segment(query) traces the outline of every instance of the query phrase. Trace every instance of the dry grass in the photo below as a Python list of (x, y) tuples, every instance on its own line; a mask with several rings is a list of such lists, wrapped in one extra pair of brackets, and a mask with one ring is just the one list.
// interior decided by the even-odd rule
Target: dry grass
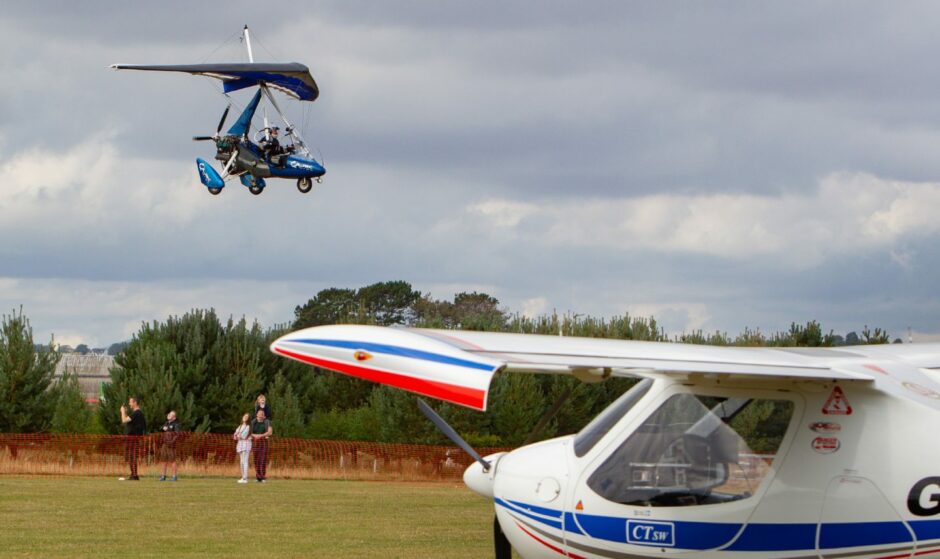
[[(294, 453), (289, 460), (270, 460), (269, 475), (284, 479), (402, 481), (459, 481), (466, 464), (429, 460), (425, 457), (406, 455), (392, 456), (360, 451), (352, 452), (341, 452), (328, 456), (313, 456), (300, 452)], [(38, 447), (18, 447), (15, 457), (9, 448), (0, 447), (0, 474), (25, 475), (119, 476), (128, 474), (128, 466), (121, 451), (105, 453), (82, 447), (71, 449)], [(205, 477), (225, 477), (239, 475), (237, 459), (232, 452), (215, 454), (210, 452), (198, 459), (188, 458), (179, 460), (179, 468), (185, 475)], [(163, 468), (155, 458), (155, 452), (140, 459), (140, 474), (155, 474)]]

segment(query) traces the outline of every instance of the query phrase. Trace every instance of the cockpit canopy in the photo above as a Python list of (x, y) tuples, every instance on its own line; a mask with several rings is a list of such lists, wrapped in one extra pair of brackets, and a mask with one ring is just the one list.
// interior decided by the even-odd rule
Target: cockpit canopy
[[(752, 495), (768, 472), (793, 416), (794, 405), (791, 401), (751, 398), (718, 397), (685, 392), (671, 395), (588, 477), (587, 485), (603, 498), (616, 503), (639, 506), (684, 506), (722, 503), (746, 498)], [(645, 392), (649, 387), (641, 383), (612, 405), (627, 404), (633, 391)], [(576, 439), (587, 440), (582, 434), (591, 429), (591, 424)]]

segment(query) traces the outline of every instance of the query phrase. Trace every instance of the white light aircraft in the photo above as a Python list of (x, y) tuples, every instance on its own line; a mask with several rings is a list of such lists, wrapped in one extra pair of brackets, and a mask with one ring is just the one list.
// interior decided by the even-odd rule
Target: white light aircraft
[[(940, 344), (908, 344), (830, 348), (743, 348), (530, 335), (338, 325), (311, 328), (284, 335), (270, 346), (273, 352), (302, 362), (485, 411), (490, 381), (496, 372), (567, 374), (589, 383), (623, 375), (642, 379), (579, 432), (478, 459), (463, 475), (468, 488), (493, 500), (495, 507), (494, 537), (497, 559), (510, 558), (509, 545), (523, 558), (633, 558), (668, 557), (771, 559), (782, 558), (895, 559), (940, 553)], [(448, 435), (472, 451), (452, 430)]]

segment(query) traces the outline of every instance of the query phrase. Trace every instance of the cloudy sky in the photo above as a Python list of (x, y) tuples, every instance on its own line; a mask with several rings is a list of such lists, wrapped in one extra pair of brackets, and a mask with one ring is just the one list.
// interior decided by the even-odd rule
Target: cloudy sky
[[(813, 319), (840, 333), (878, 325), (896, 336), (926, 340), (940, 336), (940, 77), (937, 3), (567, 2), (322, 2), (273, 8), (260, 2), (36, 2), (6, 5), (0, 18), (0, 190), (0, 309), (23, 308), (40, 340), (103, 345), (127, 338), (144, 322), (203, 306), (270, 325), (290, 321), (294, 308), (325, 287), (353, 287), (400, 278), (441, 299), (472, 288), (495, 295), (510, 311), (656, 315), (669, 332), (757, 328), (770, 332)], [(257, 198), (235, 181), (215, 198), (200, 185), (193, 159), (212, 157), (210, 144), (190, 142), (191, 135), (211, 133), (227, 101), (214, 80), (178, 75), (111, 71), (110, 63), (183, 63), (245, 59), (237, 34), (245, 22), (252, 27), (256, 61), (299, 61), (309, 66), (322, 93), (314, 104), (288, 103), (288, 111), (326, 160), (326, 182), (302, 196), (290, 181), (275, 181)], [(244, 105), (248, 93), (232, 94), (234, 106)]]

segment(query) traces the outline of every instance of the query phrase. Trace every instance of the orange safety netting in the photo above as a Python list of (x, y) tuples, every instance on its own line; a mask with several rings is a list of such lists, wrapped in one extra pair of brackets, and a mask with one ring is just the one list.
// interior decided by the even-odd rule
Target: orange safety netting
[[(129, 445), (138, 457), (140, 475), (159, 475), (163, 470), (163, 461), (175, 455), (181, 475), (240, 476), (239, 459), (231, 435), (203, 433), (180, 433), (175, 443), (167, 443), (162, 432), (141, 437), (114, 435), (54, 434), (0, 434), (0, 474), (115, 475), (121, 476), (130, 473), (127, 459)], [(299, 439), (271, 437), (267, 449), (269, 477), (294, 478), (392, 480), (458, 480), (472, 459), (455, 447), (406, 444)], [(484, 448), (479, 450), (482, 455), (508, 449)]]

